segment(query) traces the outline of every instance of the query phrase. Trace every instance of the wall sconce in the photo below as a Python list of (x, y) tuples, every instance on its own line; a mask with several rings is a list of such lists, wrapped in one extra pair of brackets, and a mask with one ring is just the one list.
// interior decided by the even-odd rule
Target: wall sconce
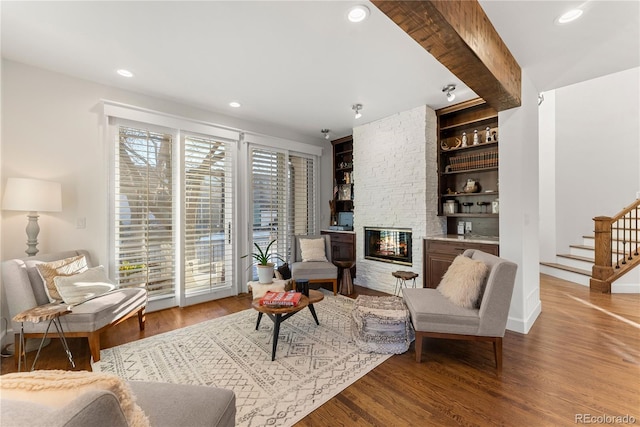
[(456, 88), (457, 87), (453, 84), (449, 84), (443, 88), (442, 91), (446, 93), (447, 100), (450, 102), (451, 102), (455, 99), (455, 95), (453, 92)]
[(322, 132), (324, 135), (324, 139), (329, 140), (330, 136), (329, 131), (330, 133), (330, 130), (325, 128), (321, 130), (321, 134)]
[(26, 178), (9, 178), (5, 187), (2, 205), (3, 210), (24, 211), (29, 212), (28, 217), (28, 224), (26, 228), (28, 249), (25, 252), (30, 256), (34, 256), (38, 252), (37, 245), (38, 244), (37, 237), (40, 230), (38, 223), (38, 211), (43, 212), (61, 212), (61, 184), (57, 182), (53, 182)]
[(362, 115), (360, 111), (361, 110), (363, 109), (363, 105), (361, 104), (354, 104), (351, 109), (355, 111), (355, 119), (358, 119), (362, 117)]

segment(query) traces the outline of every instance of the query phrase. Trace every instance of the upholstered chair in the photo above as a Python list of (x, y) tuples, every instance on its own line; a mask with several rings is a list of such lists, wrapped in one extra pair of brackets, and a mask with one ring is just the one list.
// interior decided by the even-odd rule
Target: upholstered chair
[[(517, 267), (515, 263), (481, 251), (468, 249), (461, 256), (484, 264), (486, 268), (480, 276), (477, 286), (469, 283), (469, 274), (462, 272), (466, 279), (460, 280), (458, 284), (461, 288), (468, 285), (476, 292), (476, 296), (463, 295), (457, 300), (444, 295), (443, 283), (456, 262), (450, 266), (439, 286), (440, 289), (422, 288), (403, 288), (403, 298), (408, 308), (415, 331), (415, 343), (416, 361), (420, 363), (424, 337), (437, 338), (488, 341), (493, 343), (496, 368), (500, 369), (502, 365), (502, 341), (504, 336), (514, 285)], [(473, 301), (470, 306), (460, 300)], [(459, 260), (465, 262), (456, 264), (472, 264), (465, 260)]]
[[(338, 269), (331, 261), (331, 241), (329, 235), (306, 236), (302, 235), (294, 236), (292, 247), (292, 257), (291, 272), (293, 280), (302, 279), (307, 279), (311, 283), (331, 283), (333, 287), (333, 293), (337, 295), (337, 285)], [(304, 251), (304, 247), (316, 249), (314, 252)], [(319, 254), (318, 252), (322, 252), (322, 246), (324, 246), (324, 253)], [(317, 242), (322, 239), (324, 245)], [(305, 241), (301, 245), (301, 239)], [(323, 255), (321, 258), (317, 255)], [(311, 253), (311, 258), (308, 257)], [(308, 242), (312, 240), (315, 242)], [(303, 255), (307, 257), (306, 260)]]

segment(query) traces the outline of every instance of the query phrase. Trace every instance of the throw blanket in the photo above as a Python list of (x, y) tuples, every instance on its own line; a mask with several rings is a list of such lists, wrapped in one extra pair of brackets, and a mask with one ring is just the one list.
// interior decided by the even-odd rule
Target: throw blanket
[(147, 417), (142, 410), (135, 402), (135, 398), (127, 383), (115, 375), (82, 371), (46, 370), (37, 370), (39, 371), (5, 374), (0, 377), (0, 388), (4, 399), (27, 401), (37, 403), (58, 409), (62, 408), (87, 391), (94, 389), (98, 389), (110, 391), (117, 397), (128, 424), (133, 427), (146, 427), (150, 425)]

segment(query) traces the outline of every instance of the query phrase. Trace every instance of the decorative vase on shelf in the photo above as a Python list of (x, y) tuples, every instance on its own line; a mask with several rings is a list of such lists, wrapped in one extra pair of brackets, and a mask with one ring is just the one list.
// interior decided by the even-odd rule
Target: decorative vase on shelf
[(472, 179), (468, 179), (463, 189), (464, 194), (465, 193), (475, 193), (479, 191), (479, 185), (478, 185), (477, 181), (476, 181)]
[(486, 127), (485, 134), (485, 142), (488, 143), (492, 141), (491, 136), (491, 131), (490, 127)]
[(467, 147), (467, 137), (466, 132), (463, 132), (462, 137), (462, 142), (461, 147)]
[(479, 143), (479, 138), (478, 131), (476, 130), (474, 130), (473, 141), (473, 145), (478, 145)]

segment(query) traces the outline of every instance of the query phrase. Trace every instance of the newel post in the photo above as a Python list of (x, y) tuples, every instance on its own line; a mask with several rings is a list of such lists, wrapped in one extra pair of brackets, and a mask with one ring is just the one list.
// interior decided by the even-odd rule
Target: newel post
[(609, 280), (613, 274), (611, 244), (612, 217), (599, 216), (594, 218), (595, 230), (595, 261), (592, 270), (592, 276), (590, 280), (590, 289), (604, 293), (611, 293), (611, 281)]

